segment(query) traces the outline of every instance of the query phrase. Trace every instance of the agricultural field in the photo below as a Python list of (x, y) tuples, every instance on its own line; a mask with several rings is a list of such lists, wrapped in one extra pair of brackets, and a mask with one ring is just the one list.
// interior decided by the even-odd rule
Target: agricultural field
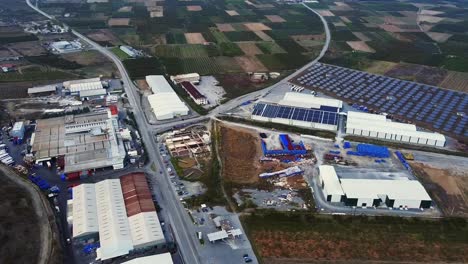
[(415, 261), (423, 263), (445, 263), (450, 262), (463, 263), (468, 261), (466, 253), (468, 249), (468, 224), (465, 219), (460, 218), (437, 220), (430, 220), (390, 217), (342, 216), (318, 215), (297, 212), (287, 213), (281, 213), (269, 211), (257, 211), (256, 213), (243, 217), (244, 227), (259, 257), (266, 263), (377, 263)]
[[(232, 74), (261, 71), (288, 71), (301, 66), (321, 49), (324, 37), (322, 24), (319, 18), (301, 5), (284, 5), (267, 0), (253, 1), (216, 0), (184, 1), (171, 0), (157, 3), (163, 8), (163, 16), (153, 16), (149, 8), (132, 2), (118, 3), (66, 4), (68, 5), (49, 3), (42, 7), (55, 12), (55, 16), (70, 12), (70, 16), (63, 21), (96, 40), (105, 44), (116, 43), (120, 40), (130, 45), (140, 48), (157, 57), (170, 75), (196, 71), (202, 74)], [(307, 38), (300, 38), (304, 35), (313, 37)]]
[(309, 3), (311, 7), (319, 9), (328, 22), (332, 32), (332, 46), (323, 61), (333, 64), (364, 70), (376, 61), (380, 61), (396, 63), (400, 62), (441, 68), (445, 70), (460, 72), (468, 72), (468, 43), (468, 8), (466, 4), (455, 2), (451, 5), (445, 5), (434, 2), (420, 4), (409, 1), (388, 1), (358, 1), (343, 3), (336, 1), (323, 1), (319, 4)]

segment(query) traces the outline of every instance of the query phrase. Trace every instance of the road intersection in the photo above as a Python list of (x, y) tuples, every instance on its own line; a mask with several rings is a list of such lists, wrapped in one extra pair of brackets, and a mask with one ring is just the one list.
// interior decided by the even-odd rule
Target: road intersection
[[(70, 32), (102, 54), (114, 62), (119, 72), (130, 104), (143, 141), (147, 150), (150, 164), (154, 164), (159, 168), (164, 168), (163, 157), (160, 156), (158, 143), (155, 139), (155, 135), (159, 132), (167, 130), (175, 126), (182, 126), (195, 123), (214, 118), (220, 113), (224, 113), (238, 106), (244, 101), (253, 100), (264, 96), (275, 88), (285, 84), (292, 78), (320, 60), (324, 55), (328, 49), (331, 37), (328, 25), (323, 17), (317, 12), (305, 4), (302, 4), (307, 8), (319, 16), (324, 26), (326, 38), (325, 43), (318, 57), (293, 73), (271, 86), (264, 89), (247, 94), (231, 100), (226, 103), (215, 108), (206, 116), (200, 116), (192, 118), (159, 125), (151, 125), (146, 118), (140, 102), (140, 95), (137, 88), (128, 74), (122, 62), (114, 53), (88, 38), (75, 30), (70, 29)], [(183, 259), (184, 263), (199, 264), (201, 261), (195, 245), (195, 237), (190, 231), (189, 225), (192, 224), (187, 216), (187, 212), (181, 203), (172, 188), (169, 175), (165, 169), (159, 173), (146, 169), (147, 173), (153, 181), (158, 183), (153, 185), (157, 190), (156, 195), (161, 205), (167, 212), (167, 222), (172, 228), (173, 234)], [(30, 0), (26, 0), (27, 5), (49, 19), (55, 20), (55, 18), (39, 9), (38, 7), (32, 4)]]

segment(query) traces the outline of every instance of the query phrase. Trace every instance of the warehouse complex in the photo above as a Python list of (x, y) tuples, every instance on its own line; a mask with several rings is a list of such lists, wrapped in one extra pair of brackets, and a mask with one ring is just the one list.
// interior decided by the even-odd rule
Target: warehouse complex
[(383, 179), (375, 178), (371, 179), (361, 178), (340, 178), (337, 174), (333, 166), (327, 165), (322, 165), (318, 167), (320, 172), (319, 179), (319, 184), (327, 201), (330, 202), (342, 202), (347, 206), (360, 206), (364, 207), (377, 206), (385, 206), (391, 208), (430, 208), (432, 204), (432, 200), (424, 188), (419, 181), (410, 179), (403, 177), (396, 177), (392, 179)]
[(289, 92), (285, 94), (284, 98), (277, 103), (264, 102), (260, 102), (255, 105), (251, 117), (253, 120), (277, 123), (301, 127), (336, 131), (338, 127), (339, 112), (342, 107), (342, 102), (338, 100), (325, 98), (320, 98), (310, 94), (305, 94)]
[(99, 247), (97, 251), (97, 260), (105, 260), (129, 254), (133, 250), (152, 247), (164, 244), (165, 240), (147, 182), (144, 173), (135, 173), (124, 176), (119, 179), (109, 179), (93, 184), (81, 184), (73, 188), (73, 216), (73, 238), (81, 240), (92, 238), (99, 238)]
[(148, 100), (151, 107), (155, 115), (157, 120), (164, 120), (173, 118), (179, 116), (188, 115), (189, 110), (187, 106), (180, 99), (174, 91), (170, 84), (167, 81), (164, 76), (160, 75), (151, 75), (146, 77), (146, 81), (152, 90), (153, 94), (148, 96)]
[(119, 129), (117, 119), (113, 118), (109, 110), (77, 115), (68, 115), (54, 118), (37, 120), (36, 128), (31, 138), (31, 144), (36, 163), (53, 159), (63, 160), (64, 173), (85, 173), (89, 170), (100, 168), (112, 167), (114, 169), (119, 169), (124, 167), (125, 150), (118, 132)]
[(346, 133), (354, 135), (379, 138), (382, 139), (398, 141), (402, 142), (441, 147), (445, 146), (446, 138), (441, 134), (421, 131), (417, 131), (416, 126), (412, 124), (393, 122), (382, 115), (373, 114), (349, 111), (347, 115), (346, 129)]

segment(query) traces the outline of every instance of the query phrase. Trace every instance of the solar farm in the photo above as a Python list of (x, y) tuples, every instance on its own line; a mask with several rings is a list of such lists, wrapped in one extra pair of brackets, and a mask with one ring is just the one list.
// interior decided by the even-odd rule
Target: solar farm
[(322, 106), (318, 109), (311, 109), (299, 107), (285, 106), (269, 103), (264, 102), (256, 104), (253, 110), (252, 115), (266, 118), (271, 119), (277, 118), (282, 119), (300, 121), (304, 122), (322, 124), (326, 125), (337, 126), (338, 122), (338, 115), (339, 109), (335, 107), (326, 106)]
[(468, 112), (466, 112), (468, 104), (468, 94), (455, 91), (445, 90), (438, 87), (401, 80), (335, 66), (317, 63), (299, 75), (292, 82), (310, 89), (318, 90), (324, 93), (341, 99), (364, 111), (370, 109), (390, 114), (397, 118), (412, 122), (418, 125), (426, 127), (460, 139), (466, 139), (468, 135), (467, 125), (468, 121)]

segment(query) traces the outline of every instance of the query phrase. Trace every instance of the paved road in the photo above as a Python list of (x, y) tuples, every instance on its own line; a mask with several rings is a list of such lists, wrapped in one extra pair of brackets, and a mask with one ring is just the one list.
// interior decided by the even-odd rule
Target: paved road
[[(156, 173), (148, 171), (149, 176), (158, 183), (155, 187), (157, 188), (160, 203), (164, 209), (169, 211), (169, 223), (172, 227), (178, 245), (183, 254), (183, 258), (186, 263), (192, 263), (196, 264), (200, 263), (199, 255), (197, 254), (194, 243), (198, 243), (191, 234), (189, 226), (191, 224), (186, 216), (186, 212), (181, 203), (178, 202), (178, 198), (172, 190), (169, 176), (164, 168), (163, 160), (159, 153), (159, 149), (153, 137), (153, 133), (164, 130), (177, 125), (200, 122), (206, 119), (212, 118), (219, 114), (234, 108), (244, 101), (251, 100), (263, 96), (276, 87), (286, 84), (289, 80), (295, 76), (320, 60), (324, 55), (328, 49), (331, 37), (327, 22), (319, 13), (304, 4), (305, 7), (319, 16), (324, 26), (326, 36), (326, 40), (321, 52), (317, 58), (277, 83), (269, 87), (234, 99), (225, 104), (221, 105), (216, 108), (207, 116), (183, 120), (162, 125), (153, 125), (149, 124), (141, 107), (140, 100), (140, 96), (137, 88), (131, 80), (123, 64), (117, 56), (107, 49), (103, 47), (74, 30), (70, 32), (113, 61), (119, 70), (129, 102), (132, 107), (136, 122), (140, 130), (143, 141), (146, 145), (150, 162), (155, 162), (158, 168), (161, 169), (162, 173)], [(29, 0), (25, 1), (31, 8), (50, 19), (55, 18), (44, 12), (32, 4)]]
[[(164, 209), (169, 211), (169, 224), (172, 226), (177, 243), (180, 249), (183, 253), (183, 257), (186, 263), (192, 263), (197, 264), (201, 262), (195, 249), (193, 238), (190, 234), (187, 221), (186, 212), (181, 203), (178, 202), (178, 198), (172, 189), (166, 170), (161, 174), (149, 172), (149, 176), (157, 181), (157, 187), (162, 199), (160, 203)], [(136, 122), (140, 130), (143, 141), (146, 145), (150, 162), (156, 162), (158, 168), (164, 168), (161, 156), (159, 154), (158, 147), (149, 128), (149, 124), (144, 117), (144, 113), (141, 108), (140, 100), (140, 96), (137, 89), (131, 80), (123, 64), (117, 56), (107, 49), (103, 47), (74, 30), (70, 32), (93, 47), (98, 51), (113, 61), (119, 70), (129, 102), (132, 107)], [(54, 18), (30, 3), (30, 0), (26, 0), (27, 4), (36, 11), (50, 19)]]

